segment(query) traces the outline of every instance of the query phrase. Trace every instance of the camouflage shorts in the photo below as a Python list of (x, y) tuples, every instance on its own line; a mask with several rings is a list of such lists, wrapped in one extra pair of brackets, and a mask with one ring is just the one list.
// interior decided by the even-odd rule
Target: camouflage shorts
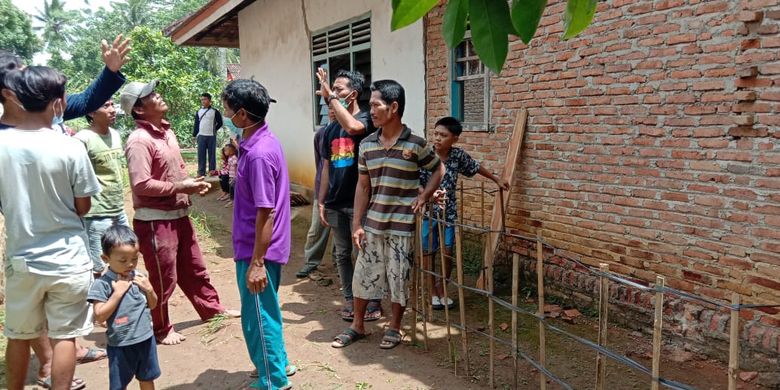
[(363, 249), (359, 253), (356, 263), (353, 276), (353, 295), (358, 298), (367, 300), (382, 299), (389, 289), (392, 302), (401, 304), (405, 306), (409, 295), (409, 289), (408, 282), (410, 278), (413, 259), (413, 246), (414, 238), (410, 236), (386, 235), (380, 235), (366, 232), (366, 243)]

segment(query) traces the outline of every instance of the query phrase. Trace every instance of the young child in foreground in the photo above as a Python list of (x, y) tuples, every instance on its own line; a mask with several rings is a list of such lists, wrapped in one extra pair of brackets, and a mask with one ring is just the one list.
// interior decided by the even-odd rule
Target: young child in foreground
[(120, 225), (114, 225), (106, 231), (101, 239), (102, 253), (101, 257), (108, 265), (108, 270), (93, 283), (88, 294), (88, 301), (94, 304), (95, 321), (107, 321), (107, 329), (110, 390), (124, 390), (134, 378), (139, 379), (140, 390), (154, 390), (154, 382), (161, 374), (158, 361), (150, 310), (155, 308), (158, 299), (147, 277), (136, 271), (139, 249), (137, 237), (130, 228)]
[[(456, 192), (458, 175), (462, 174), (468, 177), (472, 177), (478, 174), (492, 180), (505, 191), (509, 189), (509, 184), (485, 168), (462, 149), (452, 146), (457, 143), (462, 131), (462, 125), (458, 120), (452, 117), (443, 117), (436, 122), (433, 134), (433, 144), (436, 154), (445, 165), (445, 174), (434, 198), (446, 199), (444, 235), (445, 269), (442, 274), (448, 278), (452, 267), (450, 259), (454, 245), (455, 225), (457, 218), (457, 205)], [(436, 221), (431, 222), (428, 218), (424, 218), (422, 228), (422, 241), (424, 253), (429, 256), (439, 249), (440, 240), (438, 227)], [(432, 308), (436, 310), (443, 310), (445, 306), (454, 308), (454, 302), (448, 297), (444, 296), (442, 283), (441, 279), (436, 279), (432, 296)], [(420, 184), (421, 188), (427, 184), (430, 173), (420, 170)], [(428, 234), (432, 229), (432, 249), (428, 249), (429, 241)], [(436, 215), (440, 215), (440, 207), (438, 204), (435, 208)], [(443, 191), (445, 197), (439, 198)]]

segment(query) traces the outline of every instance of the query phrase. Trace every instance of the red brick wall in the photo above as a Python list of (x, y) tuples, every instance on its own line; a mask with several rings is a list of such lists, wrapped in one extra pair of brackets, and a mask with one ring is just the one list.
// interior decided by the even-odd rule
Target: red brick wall
[[(533, 235), (541, 227), (548, 242), (580, 257), (589, 264), (607, 262), (614, 271), (653, 282), (657, 274), (666, 276), (667, 285), (711, 297), (728, 300), (733, 290), (752, 303), (780, 303), (780, 60), (780, 0), (614, 0), (599, 3), (594, 24), (578, 37), (565, 42), (561, 38), (564, 0), (550, 0), (534, 42), (528, 48), (519, 40), (512, 41), (505, 69), (492, 79), (494, 133), (463, 133), (460, 145), (497, 172), (502, 169), (516, 113), (521, 106), (529, 109), (529, 120), (508, 210), (508, 226), (515, 231)], [(427, 17), (427, 116), (430, 129), (437, 118), (449, 114), (448, 51), (441, 36), (442, 8), (438, 8)], [(467, 218), (479, 214), (477, 197), (466, 198)], [(780, 326), (780, 316), (763, 316), (763, 323)], [(780, 350), (780, 340), (772, 340), (774, 351)]]

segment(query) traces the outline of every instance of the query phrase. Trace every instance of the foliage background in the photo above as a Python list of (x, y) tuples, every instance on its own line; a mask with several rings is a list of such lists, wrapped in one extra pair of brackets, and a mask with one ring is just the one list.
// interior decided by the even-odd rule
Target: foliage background
[[(192, 128), (194, 124), (194, 114), (200, 105), (199, 97), (204, 91), (218, 97), (226, 81), (225, 64), (239, 62), (237, 50), (179, 47), (162, 35), (162, 29), (204, 5), (207, 0), (125, 0), (112, 3), (112, 8), (85, 8), (78, 10), (66, 10), (64, 0), (45, 0), (44, 7), (33, 16), (40, 26), (32, 29), (30, 16), (12, 5), (10, 0), (0, 0), (0, 47), (14, 51), (29, 62), (36, 52), (48, 53), (50, 57), (46, 64), (61, 70), (69, 78), (68, 91), (72, 93), (82, 91), (102, 71), (103, 65), (100, 50), (100, 41), (104, 39), (110, 42), (120, 33), (131, 38), (131, 61), (121, 69), (128, 81), (140, 81), (161, 80), (158, 89), (170, 107), (168, 118), (183, 147), (192, 146)], [(133, 120), (127, 116), (120, 116), (116, 126), (124, 135), (134, 128)], [(76, 130), (88, 127), (85, 119), (76, 119), (66, 124)], [(34, 34), (33, 29), (44, 37), (43, 42)], [(219, 98), (214, 98), (215, 107), (219, 105)], [(118, 103), (118, 93), (114, 98)]]

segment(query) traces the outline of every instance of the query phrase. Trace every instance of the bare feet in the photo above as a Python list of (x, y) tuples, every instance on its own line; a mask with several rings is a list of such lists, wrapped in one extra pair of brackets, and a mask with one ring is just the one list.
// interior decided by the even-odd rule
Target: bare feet
[(229, 318), (240, 318), (241, 316), (241, 312), (237, 310), (226, 309), (225, 311), (221, 313), (223, 315)]
[(172, 329), (164, 338), (160, 339), (158, 337), (158, 343), (165, 345), (176, 345), (182, 343), (186, 338), (185, 336), (177, 332)]

